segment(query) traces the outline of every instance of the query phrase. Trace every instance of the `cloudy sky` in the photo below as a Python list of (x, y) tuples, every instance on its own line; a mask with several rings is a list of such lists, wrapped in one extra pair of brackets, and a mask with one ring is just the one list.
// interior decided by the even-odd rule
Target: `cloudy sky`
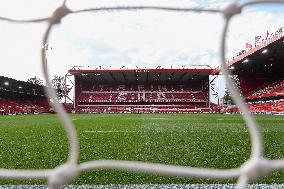
[[(63, 19), (61, 24), (54, 27), (48, 44), (53, 48), (48, 51), (48, 64), (51, 75), (65, 75), (69, 69), (75, 66), (102, 66), (106, 68), (119, 68), (123, 66), (130, 68), (141, 67), (154, 68), (158, 66), (167, 67), (178, 67), (190, 65), (210, 65), (213, 69), (220, 64), (220, 40), (223, 23), (223, 18), (221, 14), (195, 13), (179, 13), (143, 10), (145, 11), (123, 11), (92, 13), (86, 13), (69, 15)], [(47, 24), (43, 23), (31, 24), (12, 24), (8, 22), (0, 21), (0, 54), (1, 68), (0, 75), (25, 81), (29, 78), (35, 76), (42, 77), (40, 62), (40, 52), (42, 36)], [(282, 10), (284, 6), (270, 6), (266, 5), (246, 8), (241, 16), (237, 16), (233, 19), (228, 36), (228, 58), (245, 48), (245, 42), (253, 43), (256, 35), (266, 35), (267, 31), (272, 32), (283, 26), (284, 15)], [(93, 7), (120, 5), (154, 5), (223, 8), (231, 1), (219, 0), (112, 0), (68, 0), (67, 5), (70, 9), (75, 10)], [(0, 16), (18, 19), (25, 19), (45, 17), (50, 15), (63, 1), (49, 0), (0, 0)]]

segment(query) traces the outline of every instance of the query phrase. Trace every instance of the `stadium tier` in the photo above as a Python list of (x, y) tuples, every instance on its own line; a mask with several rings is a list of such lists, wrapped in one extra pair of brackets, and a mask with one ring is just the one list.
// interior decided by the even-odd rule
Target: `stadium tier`
[(276, 101), (272, 100), (270, 101), (254, 103), (250, 103), (249, 105), (252, 112), (257, 113), (265, 113), (269, 112), (274, 113), (280, 113), (284, 112), (284, 101)]
[[(262, 48), (256, 47), (248, 52), (241, 55), (227, 64), (233, 75), (237, 75), (238, 79), (239, 87), (249, 106), (250, 110), (254, 113), (284, 113), (284, 66), (283, 64), (284, 56), (283, 52), (284, 48), (284, 37), (271, 42)], [(216, 109), (224, 112), (235, 113), (239, 112), (238, 108), (232, 107), (227, 107), (222, 110), (217, 107)], [(213, 74), (220, 73), (219, 69), (213, 70)]]
[(75, 76), (75, 106), (76, 112), (83, 113), (176, 113), (209, 112), (209, 76), (212, 70), (209, 66), (196, 66), (186, 69), (136, 69), (132, 70), (128, 69), (111, 70), (97, 69), (84, 69), (80, 67), (75, 67), (68, 72)]
[(256, 99), (268, 97), (284, 97), (284, 78), (282, 78), (278, 80), (273, 82), (265, 82), (264, 85), (261, 86), (253, 90), (247, 95), (247, 99)]
[(43, 87), (39, 85), (36, 85), (29, 83), (1, 76), (0, 77), (0, 115), (7, 115), (30, 114), (36, 114), (45, 113), (49, 112), (49, 108), (47, 100), (44, 94)]

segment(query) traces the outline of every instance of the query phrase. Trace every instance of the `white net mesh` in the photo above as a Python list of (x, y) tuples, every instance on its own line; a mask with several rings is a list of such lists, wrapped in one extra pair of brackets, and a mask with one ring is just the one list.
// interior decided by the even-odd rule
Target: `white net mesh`
[(0, 178), (23, 179), (48, 179), (49, 188), (57, 188), (62, 185), (73, 180), (78, 176), (80, 172), (90, 170), (112, 169), (163, 175), (174, 176), (179, 176), (216, 179), (223, 179), (238, 178), (237, 189), (245, 188), (246, 184), (259, 179), (265, 176), (272, 171), (284, 169), (284, 160), (268, 160), (263, 157), (263, 143), (258, 125), (254, 117), (249, 111), (238, 91), (234, 86), (229, 76), (230, 72), (227, 68), (225, 61), (225, 52), (226, 36), (230, 20), (234, 15), (241, 14), (243, 8), (250, 5), (264, 3), (284, 3), (284, 0), (273, 0), (269, 1), (261, 0), (254, 0), (241, 4), (235, 2), (223, 9), (189, 8), (185, 7), (183, 8), (156, 6), (129, 6), (99, 7), (73, 11), (66, 6), (66, 1), (54, 11), (51, 17), (31, 20), (18, 20), (2, 17), (0, 17), (0, 20), (18, 23), (43, 22), (47, 22), (48, 26), (43, 37), (42, 44), (47, 44), (49, 36), (54, 25), (59, 24), (62, 18), (71, 14), (78, 14), (84, 12), (91, 12), (121, 10), (137, 10), (148, 9), (164, 11), (195, 12), (204, 12), (222, 14), (225, 20), (225, 25), (223, 29), (221, 44), (221, 70), (227, 82), (227, 86), (235, 102), (239, 107), (249, 130), (252, 144), (252, 150), (250, 159), (244, 163), (241, 167), (232, 169), (211, 169), (177, 166), (149, 163), (126, 161), (101, 160), (86, 162), (78, 164), (79, 148), (79, 143), (76, 131), (71, 121), (68, 117), (63, 107), (56, 100), (56, 93), (51, 85), (46, 62), (46, 53), (44, 48), (41, 49), (41, 61), (43, 73), (46, 81), (46, 95), (56, 103), (53, 104), (59, 118), (62, 122), (69, 140), (69, 155), (66, 163), (53, 169), (41, 170), (22, 170), (0, 169)]

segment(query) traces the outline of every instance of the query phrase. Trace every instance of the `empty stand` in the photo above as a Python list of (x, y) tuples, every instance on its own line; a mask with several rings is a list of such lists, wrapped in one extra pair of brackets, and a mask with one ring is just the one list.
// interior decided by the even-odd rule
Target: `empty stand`
[(274, 82), (265, 84), (250, 92), (247, 96), (248, 99), (254, 99), (266, 97), (279, 96), (284, 96), (284, 79), (282, 78)]
[(45, 107), (30, 103), (19, 102), (13, 101), (4, 100), (0, 101), (0, 115), (11, 115), (28, 114), (36, 114), (47, 113), (49, 112), (48, 108), (45, 108)]
[(79, 95), (77, 112), (82, 113), (157, 113), (186, 113), (209, 112), (208, 104), (209, 98), (208, 91), (203, 91), (199, 89), (191, 88), (185, 85), (141, 85), (143, 84), (135, 85), (101, 85), (93, 86), (88, 90), (82, 91)]

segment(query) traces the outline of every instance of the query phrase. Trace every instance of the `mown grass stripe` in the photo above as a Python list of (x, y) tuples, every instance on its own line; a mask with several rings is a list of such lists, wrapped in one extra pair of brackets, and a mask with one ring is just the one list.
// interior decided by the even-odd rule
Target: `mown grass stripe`
[[(139, 184), (135, 185), (126, 185), (113, 184), (109, 185), (66, 185), (59, 187), (62, 189), (116, 189), (120, 188), (127, 189), (176, 189), (215, 189), (219, 188), (224, 189), (234, 189), (236, 188), (234, 184), (190, 184), (186, 185), (180, 184), (158, 184), (160, 185), (152, 184), (148, 185), (144, 184), (144, 185)], [(46, 189), (49, 187), (46, 185), (7, 185), (3, 186), (0, 186), (0, 189)], [(247, 189), (282, 189), (284, 188), (284, 184), (270, 184), (272, 185), (264, 184), (251, 184), (247, 186)]]
[[(197, 114), (179, 115), (158, 115), (154, 114), (142, 115), (131, 115), (127, 114), (121, 115), (102, 115), (70, 115), (71, 119), (75, 119), (74, 123), (80, 139), (80, 157), (79, 162), (85, 162), (90, 160), (107, 159), (143, 161), (196, 167), (221, 168), (229, 168), (238, 167), (250, 157), (250, 139), (244, 121), (240, 115), (202, 115)], [(53, 168), (67, 161), (68, 148), (66, 135), (55, 115), (28, 115), (24, 116), (0, 116), (0, 168), (30, 169)], [(235, 183), (237, 180), (227, 180), (215, 181), (203, 179), (180, 178), (174, 177), (165, 177), (119, 171), (102, 170), (83, 173), (73, 184), (88, 184), (92, 185), (109, 184), (168, 184), (172, 183), (181, 184), (206, 183)], [(262, 127), (265, 149), (265, 156), (270, 159), (284, 158), (283, 150), (284, 146), (284, 116), (260, 115), (256, 117)], [(284, 172), (275, 172), (259, 181), (259, 183), (284, 183)], [(0, 184), (46, 184), (46, 181), (20, 180), (0, 180)], [(98, 131), (110, 131), (106, 133)], [(85, 131), (93, 131), (88, 133)]]

